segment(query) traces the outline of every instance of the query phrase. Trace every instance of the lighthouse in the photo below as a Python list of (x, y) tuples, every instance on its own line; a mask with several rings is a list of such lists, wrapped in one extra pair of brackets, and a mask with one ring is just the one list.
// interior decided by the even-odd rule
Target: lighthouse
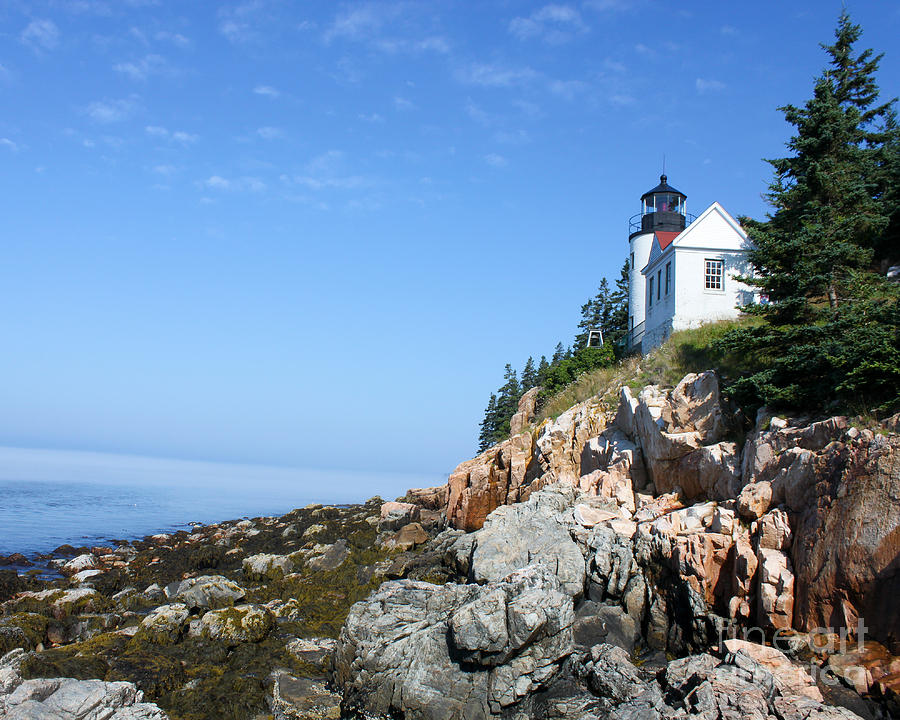
[(673, 233), (672, 238), (683, 230), (689, 221), (686, 209), (686, 195), (668, 184), (667, 176), (662, 174), (658, 185), (641, 196), (641, 212), (631, 217), (629, 225), (629, 294), (628, 305), (629, 323), (628, 344), (629, 348), (635, 348), (640, 344), (644, 331), (646, 292), (645, 278), (642, 271), (648, 262), (654, 239), (656, 233)]

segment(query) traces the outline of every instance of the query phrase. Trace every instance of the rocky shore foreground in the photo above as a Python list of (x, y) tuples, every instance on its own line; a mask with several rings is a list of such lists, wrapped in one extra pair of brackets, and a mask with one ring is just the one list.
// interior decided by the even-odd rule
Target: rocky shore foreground
[(900, 416), (869, 426), (843, 418), (782, 418), (762, 410), (752, 424), (722, 396), (715, 373), (689, 375), (673, 389), (628, 384), (572, 408), (555, 420), (533, 423), (535, 392), (524, 395), (509, 439), (459, 466), (443, 487), (411, 490), (404, 499), (345, 507), (310, 506), (281, 516), (204, 526), (112, 547), (71, 548), (55, 561), (65, 578), (45, 582), (0, 570), (0, 717), (86, 719), (238, 718), (611, 719), (873, 720), (898, 716), (900, 684)]

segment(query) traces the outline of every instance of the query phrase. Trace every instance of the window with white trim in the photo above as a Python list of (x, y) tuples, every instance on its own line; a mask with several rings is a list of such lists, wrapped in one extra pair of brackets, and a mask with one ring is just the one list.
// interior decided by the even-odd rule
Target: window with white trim
[(654, 278), (650, 277), (649, 280), (649, 292), (648, 307), (652, 307), (653, 303), (654, 283)]
[(713, 259), (707, 258), (705, 261), (705, 289), (723, 291), (724, 260), (720, 259)]
[(668, 296), (670, 291), (671, 281), (671, 262), (667, 262), (665, 270), (665, 295)]

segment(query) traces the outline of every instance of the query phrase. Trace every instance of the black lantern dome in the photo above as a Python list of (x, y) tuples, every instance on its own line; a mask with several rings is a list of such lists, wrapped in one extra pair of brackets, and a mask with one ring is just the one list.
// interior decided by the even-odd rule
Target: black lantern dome
[(642, 207), (639, 230), (633, 224), (634, 234), (661, 231), (670, 231), (681, 232), (686, 226), (686, 195), (669, 185), (667, 181), (667, 177), (664, 173), (660, 178), (661, 183), (641, 196)]

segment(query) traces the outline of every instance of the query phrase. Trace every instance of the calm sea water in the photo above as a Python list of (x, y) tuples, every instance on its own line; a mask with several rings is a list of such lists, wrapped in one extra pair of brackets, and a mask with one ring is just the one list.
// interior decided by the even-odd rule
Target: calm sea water
[(441, 476), (324, 471), (180, 461), (91, 453), (0, 448), (0, 554), (47, 552), (65, 543), (77, 546), (103, 543), (115, 539), (133, 539), (160, 532), (188, 528), (192, 522), (205, 524), (244, 517), (282, 514), (312, 502), (331, 504), (359, 502), (377, 494), (389, 499), (403, 494), (408, 487), (433, 485), (443, 481)]

